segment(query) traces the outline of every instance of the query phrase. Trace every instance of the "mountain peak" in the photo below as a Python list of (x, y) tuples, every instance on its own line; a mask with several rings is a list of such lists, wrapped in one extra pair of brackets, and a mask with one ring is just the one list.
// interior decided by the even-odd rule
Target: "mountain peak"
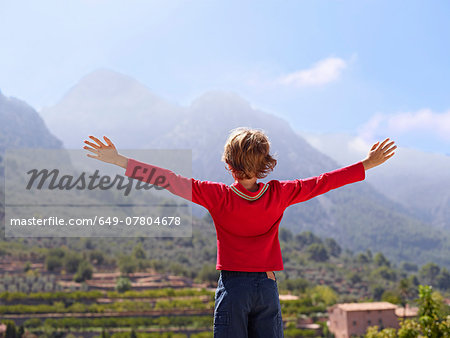
[(223, 90), (208, 90), (192, 101), (191, 107), (207, 105), (212, 102), (216, 104), (219, 103), (225, 103), (225, 102), (229, 105), (231, 104), (237, 106), (241, 106), (247, 108), (251, 108), (250, 102), (246, 100), (241, 96), (235, 92), (231, 91)]
[(145, 97), (147, 99), (151, 98), (156, 101), (160, 100), (156, 95), (152, 94), (150, 90), (143, 84), (129, 76), (113, 70), (105, 68), (100, 68), (89, 73), (80, 79), (68, 92), (63, 98), (62, 100), (78, 101), (81, 99), (85, 101), (88, 100), (97, 100), (100, 98), (107, 99), (111, 99), (124, 94), (131, 94), (135, 98)]
[(87, 74), (80, 79), (79, 83), (88, 84), (95, 84), (99, 82), (103, 84), (109, 83), (105, 81), (110, 81), (113, 83), (118, 83), (116, 82), (125, 83), (123, 82), (130, 83), (138, 83), (138, 81), (129, 76), (119, 72), (106, 68), (99, 68)]

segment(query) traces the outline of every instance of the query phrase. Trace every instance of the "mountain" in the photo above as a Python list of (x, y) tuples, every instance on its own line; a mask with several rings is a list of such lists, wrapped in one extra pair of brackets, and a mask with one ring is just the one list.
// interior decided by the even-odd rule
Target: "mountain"
[(30, 106), (25, 102), (16, 98), (4, 96), (0, 91), (0, 224), (2, 224), (4, 219), (4, 206), (5, 202), (4, 189), (4, 158), (6, 149), (23, 148), (37, 148), (62, 149), (62, 142), (50, 133), (41, 116)]
[(33, 108), (23, 101), (13, 97), (6, 97), (0, 91), (0, 154), (4, 154), (6, 147), (11, 148), (41, 147), (55, 149), (62, 149), (62, 142), (48, 131), (49, 130), (41, 116)]
[[(367, 181), (382, 194), (404, 206), (417, 217), (437, 228), (450, 232), (450, 156), (442, 154), (424, 152), (418, 150), (399, 147), (394, 157), (374, 171), (368, 171)], [(301, 133), (314, 147), (331, 157), (339, 163), (343, 164), (361, 158), (366, 155), (368, 146), (354, 136), (342, 134), (313, 134)]]
[[(122, 154), (127, 155), (127, 148), (142, 149), (161, 148), (165, 149), (178, 148), (192, 149), (193, 159), (193, 175), (199, 179), (232, 183), (232, 179), (225, 169), (224, 163), (220, 161), (224, 143), (230, 130), (241, 125), (264, 129), (272, 141), (272, 149), (278, 160), (276, 170), (263, 181), (273, 179), (291, 179), (315, 176), (340, 166), (337, 162), (314, 148), (282, 119), (253, 108), (250, 103), (235, 93), (223, 91), (210, 91), (197, 98), (187, 107), (178, 106), (155, 96), (151, 91), (128, 76), (108, 70), (103, 69), (87, 75), (64, 96), (57, 105), (42, 110), (41, 114), (53, 133), (63, 141), (65, 146), (81, 149), (88, 135), (102, 136), (107, 134)], [(433, 261), (450, 267), (448, 234), (433, 228), (427, 223), (418, 219), (402, 204), (391, 200), (375, 189), (367, 182), (360, 182), (333, 191), (301, 204), (291, 206), (285, 213), (282, 225), (297, 233), (306, 230), (311, 230), (317, 234), (335, 238), (343, 245), (355, 251), (382, 251), (391, 258), (419, 263)]]
[(90, 135), (109, 135), (111, 139), (119, 140), (122, 148), (145, 148), (149, 139), (157, 139), (183, 116), (183, 109), (164, 100), (154, 95), (144, 86), (128, 76), (105, 69), (99, 69), (83, 77), (78, 84), (71, 88), (61, 101), (54, 106), (43, 108), (40, 113), (50, 129), (63, 142), (65, 149), (81, 149), (84, 144), (83, 140)]
[[(62, 142), (50, 133), (44, 121), (36, 110), (23, 101), (13, 97), (5, 97), (0, 90), (0, 179), (1, 188), (3, 188), (4, 166), (5, 149), (10, 148), (36, 148), (38, 147), (52, 149), (62, 149)], [(3, 189), (0, 189), (2, 194)]]
[[(7, 150), (13, 153), (15, 149), (29, 149), (33, 151), (25, 153), (27, 158), (21, 158), (23, 152), (13, 159), (22, 163), (24, 159), (26, 164), (30, 164), (36, 169), (49, 163), (61, 165), (57, 168), (71, 175), (81, 174), (84, 170), (92, 170), (85, 163), (93, 165), (93, 173), (98, 165), (83, 154), (83, 158), (73, 156), (70, 151), (63, 147), (63, 142), (52, 134), (46, 124), (37, 111), (23, 101), (13, 97), (6, 97), (0, 93), (0, 238), (13, 241), (4, 230), (5, 220), (5, 155)], [(66, 195), (60, 194), (59, 202), (70, 200), (70, 203), (98, 204), (99, 199), (104, 203), (124, 203), (123, 193), (113, 189), (93, 190), (87, 189), (80, 191), (75, 190), (74, 192)], [(26, 197), (30, 197), (27, 202), (40, 202), (45, 204), (45, 194), (33, 199), (33, 193), (27, 194), (26, 190), (18, 189), (14, 191), (10, 188), (9, 203), (25, 202)], [(162, 203), (160, 197), (156, 197), (149, 191), (145, 196), (137, 194), (126, 199), (128, 204), (150, 203)], [(9, 187), (16, 187), (15, 182), (12, 178), (13, 168), (18, 165), (12, 161), (7, 170), (8, 170)], [(117, 169), (103, 163), (104, 173), (112, 169), (109, 174), (113, 175), (117, 174)], [(83, 217), (85, 210), (87, 214), (90, 210), (85, 208), (83, 210), (73, 209), (77, 217)], [(37, 153), (37, 149), (60, 150), (56, 152)], [(68, 98), (74, 99), (74, 93), (83, 96), (83, 92), (75, 90)], [(120, 83), (110, 82), (116, 85), (115, 89), (120, 89)], [(117, 95), (116, 91), (111, 91), (109, 95)], [(16, 179), (20, 180), (20, 175), (14, 175)], [(129, 83), (121, 85), (129, 88)], [(153, 102), (158, 103), (158, 99), (154, 98)], [(78, 149), (80, 154), (86, 151)], [(60, 216), (67, 210), (61, 210)], [(35, 158), (31, 154), (39, 154)], [(69, 136), (71, 131), (66, 131)], [(90, 97), (86, 93), (85, 97)], [(49, 202), (54, 203), (54, 199)], [(37, 167), (33, 166), (36, 162)]]

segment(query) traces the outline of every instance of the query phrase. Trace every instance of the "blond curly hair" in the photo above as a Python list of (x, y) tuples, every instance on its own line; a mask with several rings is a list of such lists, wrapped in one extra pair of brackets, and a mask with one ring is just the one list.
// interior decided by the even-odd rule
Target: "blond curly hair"
[(272, 172), (278, 161), (270, 155), (270, 143), (268, 138), (262, 130), (245, 127), (240, 127), (231, 130), (228, 138), (225, 144), (222, 160), (232, 168), (226, 168), (231, 171), (236, 178), (241, 179), (249, 179), (253, 177), (262, 178), (266, 177), (271, 170)]

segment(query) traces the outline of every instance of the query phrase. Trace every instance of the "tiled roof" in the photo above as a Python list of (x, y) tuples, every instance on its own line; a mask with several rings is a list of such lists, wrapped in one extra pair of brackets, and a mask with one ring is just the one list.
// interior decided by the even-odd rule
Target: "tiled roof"
[(397, 307), (397, 306), (391, 303), (387, 302), (368, 302), (364, 303), (347, 303), (337, 304), (336, 307), (345, 311), (357, 311), (378, 310), (389, 310), (394, 309), (394, 311)]
[(402, 307), (398, 307), (395, 311), (396, 315), (399, 317), (414, 317), (418, 315), (419, 309), (420, 308), (414, 307), (408, 307), (404, 308)]

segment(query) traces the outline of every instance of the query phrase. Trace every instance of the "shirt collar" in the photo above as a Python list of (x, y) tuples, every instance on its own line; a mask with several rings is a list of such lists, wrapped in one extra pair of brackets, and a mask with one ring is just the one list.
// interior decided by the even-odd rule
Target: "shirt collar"
[(257, 183), (259, 187), (257, 191), (253, 192), (249, 191), (242, 186), (239, 182), (234, 182), (234, 183), (230, 185), (231, 190), (235, 193), (240, 197), (247, 200), (252, 201), (259, 199), (265, 192), (268, 188), (268, 184), (267, 183), (265, 184), (261, 182)]

